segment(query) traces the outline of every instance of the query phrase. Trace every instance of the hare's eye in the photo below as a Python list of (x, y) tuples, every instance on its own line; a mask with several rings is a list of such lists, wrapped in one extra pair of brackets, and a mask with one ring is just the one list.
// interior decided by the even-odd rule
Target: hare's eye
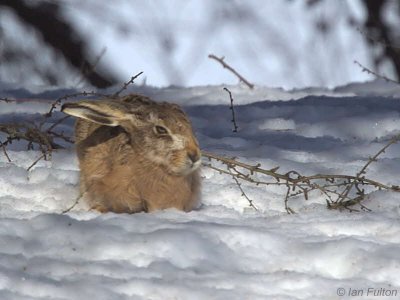
[(159, 134), (163, 135), (168, 134), (168, 132), (166, 128), (162, 126), (157, 125), (156, 127), (155, 125), (155, 130), (157, 134)]

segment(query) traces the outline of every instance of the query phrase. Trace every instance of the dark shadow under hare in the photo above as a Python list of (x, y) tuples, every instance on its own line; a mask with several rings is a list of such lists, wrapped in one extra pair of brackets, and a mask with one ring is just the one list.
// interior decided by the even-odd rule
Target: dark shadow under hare
[(188, 118), (178, 105), (169, 103), (159, 103), (140, 95), (130, 95), (117, 99), (110, 99), (94, 101), (83, 101), (63, 104), (62, 112), (78, 118), (75, 129), (75, 140), (80, 169), (80, 192), (91, 208), (101, 212), (134, 213), (144, 211), (148, 212), (161, 209), (174, 208), (185, 211), (189, 211), (197, 207), (200, 199), (200, 175), (201, 153), (190, 122)]

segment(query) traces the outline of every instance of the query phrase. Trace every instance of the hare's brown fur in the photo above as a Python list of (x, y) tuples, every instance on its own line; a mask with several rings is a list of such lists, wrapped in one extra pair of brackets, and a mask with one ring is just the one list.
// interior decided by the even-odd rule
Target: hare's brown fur
[[(196, 139), (193, 134), (190, 122), (183, 112), (177, 105), (166, 103), (158, 103), (139, 95), (130, 95), (118, 100), (98, 101), (84, 101), (63, 106), (63, 111), (78, 117), (75, 130), (76, 146), (81, 171), (79, 188), (91, 207), (102, 212), (131, 213), (171, 208), (187, 211), (191, 210), (197, 206), (199, 200), (200, 184), (199, 166), (200, 162), (200, 150)], [(164, 134), (166, 129), (168, 133)]]

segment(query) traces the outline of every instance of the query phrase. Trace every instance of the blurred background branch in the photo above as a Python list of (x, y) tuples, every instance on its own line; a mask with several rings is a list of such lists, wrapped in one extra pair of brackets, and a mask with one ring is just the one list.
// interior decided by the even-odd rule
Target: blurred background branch
[[(66, 64), (73, 69), (78, 72), (92, 85), (100, 88), (104, 88), (116, 83), (119, 80), (108, 70), (97, 71), (89, 61), (95, 60), (95, 55), (87, 50), (88, 47), (87, 42), (76, 30), (70, 20), (63, 17), (62, 12), (63, 8), (60, 3), (43, 1), (31, 1), (31, 3), (21, 0), (0, 0), (0, 7), (7, 8), (11, 10), (18, 18), (14, 22), (20, 22), (34, 30), (38, 38), (42, 39), (43, 43), (42, 47), (48, 47), (56, 54), (56, 58), (65, 60)], [(18, 61), (22, 58), (23, 64), (27, 63), (30, 58), (35, 57), (28, 51), (12, 47), (7, 48), (7, 44), (3, 43), (2, 59), (5, 63), (18, 65)], [(33, 65), (31, 70), (41, 77), (45, 82), (55, 85), (60, 83), (56, 75), (56, 70), (40, 67), (39, 62), (35, 60), (30, 61)], [(27, 69), (27, 66), (23, 66), (22, 70)]]
[(386, 75), (390, 78), (400, 79), (400, 61), (399, 50), (393, 46), (400, 44), (400, 8), (398, 0), (346, 0), (340, 1), (318, 0), (259, 0), (243, 1), (181, 0), (161, 1), (116, 0), (112, 3), (104, 0), (70, 1), (29, 0), (0, 0), (0, 81), (32, 84), (107, 87), (121, 81), (139, 70), (144, 70), (146, 83), (159, 86), (167, 85), (234, 84), (238, 81), (207, 59), (208, 53), (218, 53), (226, 57), (233, 66), (242, 72), (243, 78), (253, 78), (256, 84), (289, 88), (311, 86), (325, 86), (330, 87), (374, 78), (370, 75), (362, 72), (352, 63), (355, 59), (373, 67), (373, 71)]

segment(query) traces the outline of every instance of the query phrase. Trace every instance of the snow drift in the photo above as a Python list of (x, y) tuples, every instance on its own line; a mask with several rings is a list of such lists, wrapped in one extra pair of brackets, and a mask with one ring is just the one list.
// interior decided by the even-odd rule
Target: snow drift
[[(298, 214), (288, 215), (285, 211), (281, 190), (273, 187), (265, 188), (244, 184), (243, 188), (260, 210), (251, 209), (233, 180), (208, 168), (203, 169), (203, 204), (200, 209), (189, 213), (169, 210), (146, 214), (101, 214), (89, 210), (81, 203), (66, 215), (60, 212), (72, 205), (78, 193), (78, 165), (72, 145), (54, 152), (51, 161), (40, 160), (29, 172), (26, 168), (41, 155), (40, 151), (27, 151), (23, 142), (13, 144), (6, 149), (13, 162), (9, 163), (4, 155), (0, 156), (0, 299), (258, 299), (335, 299), (348, 297), (355, 291), (374, 299), (385, 296), (368, 292), (386, 289), (400, 296), (400, 194), (384, 191), (373, 192), (364, 203), (372, 212), (351, 213), (327, 210), (323, 195), (314, 194), (309, 201), (300, 200), (293, 204)], [(207, 151), (236, 157), (247, 162), (260, 163), (267, 169), (279, 166), (284, 170), (297, 170), (303, 174), (324, 173), (341, 173), (354, 175), (376, 151), (380, 149), (394, 135), (400, 133), (400, 107), (398, 86), (377, 81), (372, 83), (351, 85), (333, 90), (310, 89), (294, 91), (257, 87), (253, 91), (241, 86), (230, 87), (235, 99), (239, 133), (232, 132), (228, 98), (221, 86), (158, 89), (149, 87), (131, 87), (129, 92), (139, 92), (159, 100), (169, 100), (182, 104), (191, 118), (202, 148)], [(0, 103), (0, 122), (37, 122), (55, 98), (74, 91), (70, 89), (23, 89), (2, 83), (0, 87), (2, 97), (13, 97), (19, 99), (14, 103)], [(399, 184), (400, 160), (398, 155), (400, 146), (394, 145), (368, 169), (368, 177), (389, 184)], [(65, 133), (72, 134), (73, 119), (60, 126)], [(49, 123), (61, 116), (58, 111)]]

